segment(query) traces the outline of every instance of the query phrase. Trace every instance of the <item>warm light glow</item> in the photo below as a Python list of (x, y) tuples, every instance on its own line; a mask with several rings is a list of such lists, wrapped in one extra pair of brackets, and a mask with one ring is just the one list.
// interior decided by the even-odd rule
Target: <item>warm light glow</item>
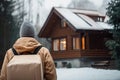
[(53, 40), (53, 51), (66, 50), (66, 38), (61, 38), (63, 39), (57, 39)]
[(85, 50), (85, 38), (86, 37), (82, 36), (82, 50)]
[(66, 39), (64, 38), (62, 39), (60, 39), (60, 50), (66, 50)]
[(53, 39), (53, 49), (54, 51), (58, 51), (59, 49), (59, 39), (55, 39), (54, 41)]

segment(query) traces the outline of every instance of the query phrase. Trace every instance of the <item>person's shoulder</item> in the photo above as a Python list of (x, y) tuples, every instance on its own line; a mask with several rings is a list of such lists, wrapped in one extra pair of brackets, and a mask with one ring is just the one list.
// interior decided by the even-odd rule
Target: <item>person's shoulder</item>
[(11, 48), (7, 50), (6, 53), (12, 53), (12, 48)]
[(7, 56), (10, 57), (14, 55), (12, 49), (13, 48), (11, 48), (7, 50), (6, 53)]
[(47, 48), (43, 46), (42, 46), (41, 50), (45, 51), (49, 51), (48, 48)]

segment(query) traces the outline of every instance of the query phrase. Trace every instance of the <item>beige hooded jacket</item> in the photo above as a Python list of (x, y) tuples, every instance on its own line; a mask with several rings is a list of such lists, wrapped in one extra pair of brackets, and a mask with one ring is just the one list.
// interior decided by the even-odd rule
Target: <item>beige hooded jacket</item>
[[(57, 80), (57, 78), (55, 66), (52, 58), (48, 49), (44, 47), (42, 47), (38, 52), (38, 53), (40, 56), (42, 60), (43, 68), (44, 79), (47, 80)], [(33, 38), (29, 37), (22, 37), (18, 39), (13, 46), (17, 52), (18, 54), (26, 52), (34, 52), (35, 48), (41, 45), (38, 41)], [(7, 69), (7, 65), (14, 55), (12, 51), (12, 49), (9, 49), (6, 53), (3, 64), (1, 72), (0, 80), (7, 80), (7, 73), (6, 75)]]

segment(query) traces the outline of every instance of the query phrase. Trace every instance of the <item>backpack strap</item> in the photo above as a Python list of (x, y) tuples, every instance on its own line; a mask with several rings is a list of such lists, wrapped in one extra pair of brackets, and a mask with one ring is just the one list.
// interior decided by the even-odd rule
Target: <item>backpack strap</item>
[[(37, 54), (38, 52), (42, 47), (41, 45), (39, 46), (35, 49), (33, 53), (29, 53), (32, 54)], [(15, 55), (19, 55), (15, 49), (13, 47), (12, 50), (14, 54)]]
[(41, 45), (37, 47), (32, 54), (37, 54), (38, 52), (42, 47), (42, 45)]
[(15, 55), (19, 55), (15, 49), (13, 47), (12, 50), (14, 54)]

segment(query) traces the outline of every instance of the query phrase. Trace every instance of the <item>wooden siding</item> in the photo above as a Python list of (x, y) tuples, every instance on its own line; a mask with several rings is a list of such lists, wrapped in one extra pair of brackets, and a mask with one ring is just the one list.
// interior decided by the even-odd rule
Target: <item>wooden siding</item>
[(52, 54), (53, 59), (65, 59), (74, 58), (87, 57), (110, 57), (110, 53), (109, 55), (108, 51), (102, 50), (82, 50), (84, 51), (76, 50), (71, 50), (67, 51), (51, 51), (51, 56)]
[(61, 19), (59, 18), (55, 21), (57, 22), (55, 26), (53, 26), (52, 30), (53, 30), (50, 36), (53, 38), (62, 37), (71, 35), (75, 35), (76, 34), (75, 31), (74, 31), (70, 28), (68, 23), (67, 22), (67, 27), (62, 27), (61, 23)]
[(72, 50), (68, 51), (55, 51), (57, 52), (53, 51), (52, 50), (51, 54), (54, 60), (55, 59), (64, 59), (73, 58), (77, 58), (81, 57), (80, 51), (75, 51)]

